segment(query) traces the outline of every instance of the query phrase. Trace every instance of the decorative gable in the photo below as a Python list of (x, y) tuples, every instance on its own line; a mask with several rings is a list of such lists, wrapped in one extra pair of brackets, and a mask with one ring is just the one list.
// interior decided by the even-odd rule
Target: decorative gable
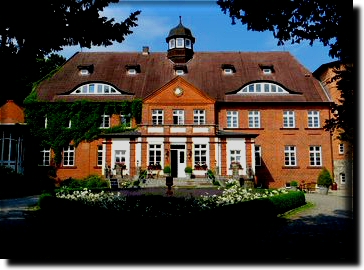
[(178, 105), (183, 104), (214, 104), (216, 100), (212, 98), (205, 93), (194, 86), (181, 77), (177, 77), (168, 83), (145, 98), (143, 102), (146, 104), (170, 104), (174, 104)]

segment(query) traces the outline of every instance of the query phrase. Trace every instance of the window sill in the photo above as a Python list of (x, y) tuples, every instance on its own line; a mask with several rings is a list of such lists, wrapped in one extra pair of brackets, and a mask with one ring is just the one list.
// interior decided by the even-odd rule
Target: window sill
[(282, 169), (300, 169), (300, 167), (298, 166), (282, 166)]
[(321, 169), (324, 167), (322, 166), (307, 166), (307, 169)]
[(280, 130), (299, 130), (299, 128), (292, 128), (286, 127), (288, 128), (282, 127), (284, 128), (280, 128)]
[(102, 169), (102, 166), (100, 165), (96, 165), (98, 166), (94, 166), (93, 169)]
[(77, 166), (62, 166), (59, 168), (64, 169), (77, 169)]
[(314, 128), (307, 127), (303, 129), (308, 130), (324, 130), (324, 128), (320, 128), (312, 127)]

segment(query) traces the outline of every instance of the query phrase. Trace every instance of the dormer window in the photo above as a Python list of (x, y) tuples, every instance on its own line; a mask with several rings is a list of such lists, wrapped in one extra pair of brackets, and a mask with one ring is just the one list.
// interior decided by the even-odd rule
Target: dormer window
[(232, 74), (236, 72), (236, 71), (235, 67), (231, 64), (222, 64), (221, 68), (222, 68), (224, 74)]
[(85, 76), (90, 74), (88, 70), (86, 69), (81, 69), (80, 71), (80, 75)]
[(271, 74), (272, 73), (271, 69), (265, 68), (267, 69), (263, 69), (263, 73), (266, 74)]
[(132, 75), (136, 75), (134, 74), (140, 73), (140, 65), (136, 64), (137, 65), (127, 65), (125, 66), (127, 71), (127, 74)]
[(91, 74), (92, 73), (93, 73), (94, 68), (93, 64), (89, 65), (80, 65), (77, 67), (79, 71), (79, 74), (82, 76), (86, 76)]
[(280, 86), (276, 84), (268, 82), (258, 82), (247, 85), (237, 92), (237, 94), (258, 93), (261, 94), (267, 93), (266, 94), (274, 93), (289, 94), (289, 92), (285, 90)]
[(274, 70), (273, 65), (264, 65), (260, 64), (259, 66), (263, 73), (263, 74), (268, 75), (274, 73)]
[(137, 73), (135, 69), (128, 69), (127, 72), (128, 74), (133, 75)]
[(176, 65), (174, 66), (175, 74), (178, 75), (185, 75), (183, 74), (187, 73), (187, 66), (185, 65)]
[(77, 89), (70, 93), (72, 95), (102, 95), (106, 94), (113, 95), (118, 95), (122, 94), (113, 87), (113, 86), (102, 83), (88, 83), (90, 84), (86, 84), (79, 87)]

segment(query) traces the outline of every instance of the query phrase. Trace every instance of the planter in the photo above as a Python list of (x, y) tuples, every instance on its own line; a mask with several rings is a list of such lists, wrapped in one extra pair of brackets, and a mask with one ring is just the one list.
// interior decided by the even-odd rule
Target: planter
[(191, 177), (192, 173), (186, 173), (186, 179), (191, 179)]
[(317, 188), (319, 189), (319, 193), (325, 195), (329, 194), (328, 193), (329, 188), (328, 187), (320, 186)]

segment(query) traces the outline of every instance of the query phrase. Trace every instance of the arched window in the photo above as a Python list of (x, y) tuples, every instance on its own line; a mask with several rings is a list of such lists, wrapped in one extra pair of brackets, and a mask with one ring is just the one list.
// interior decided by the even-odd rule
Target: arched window
[(70, 94), (77, 95), (105, 95), (103, 94), (109, 95), (107, 94), (116, 95), (120, 95), (121, 93), (112, 86), (102, 83), (88, 83), (90, 84), (86, 84), (79, 87)]
[(276, 84), (268, 82), (257, 82), (248, 85), (244, 87), (239, 91), (238, 90), (237, 94), (256, 93), (262, 94), (271, 93), (290, 94), (280, 86)]

